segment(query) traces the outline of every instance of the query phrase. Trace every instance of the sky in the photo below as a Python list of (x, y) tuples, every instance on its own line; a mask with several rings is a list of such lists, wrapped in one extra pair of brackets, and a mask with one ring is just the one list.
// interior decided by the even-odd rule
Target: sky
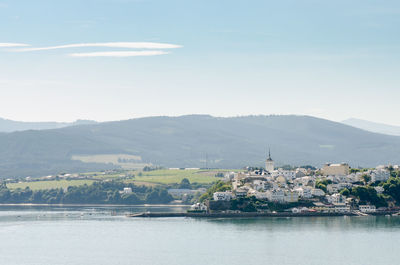
[(256, 114), (287, 114), (310, 115), (338, 121), (353, 117), (379, 122), (400, 125), (398, 110), (400, 94), (400, 0), (337, 0), (333, 1), (313, 0), (246, 1), (138, 0), (50, 0), (0, 0), (0, 117), (25, 121), (72, 121), (78, 119), (91, 119), (99, 121), (117, 120), (158, 115), (210, 114), (216, 116), (232, 116)]

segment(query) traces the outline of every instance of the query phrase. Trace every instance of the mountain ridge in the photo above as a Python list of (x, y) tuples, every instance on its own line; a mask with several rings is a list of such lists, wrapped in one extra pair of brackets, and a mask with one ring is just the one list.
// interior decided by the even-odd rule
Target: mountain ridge
[(40, 131), (26, 131), (0, 134), (0, 176), (17, 176), (53, 174), (63, 171), (76, 172), (81, 171), (107, 169), (117, 167), (110, 164), (84, 163), (80, 161), (71, 160), (72, 156), (107, 154), (128, 154), (142, 157), (142, 162), (168, 167), (205, 167), (205, 158), (208, 157), (208, 167), (237, 168), (249, 165), (263, 166), (267, 148), (271, 148), (272, 156), (278, 165), (286, 164), (299, 165), (311, 164), (318, 167), (327, 162), (348, 162), (353, 166), (374, 166), (385, 163), (400, 164), (400, 158), (397, 154), (400, 149), (400, 137), (372, 133), (340, 123), (309, 116), (289, 115), (257, 115), (222, 118), (208, 115), (185, 115), (176, 117), (160, 116), (74, 126)]
[(32, 122), (18, 121), (2, 118), (0, 118), (0, 132), (10, 132), (30, 130), (42, 130), (62, 128), (64, 127), (81, 125), (88, 124), (92, 124), (97, 123), (96, 121), (79, 119), (73, 122), (51, 122), (53, 121), (45, 122)]
[(342, 122), (342, 123), (361, 129), (372, 132), (390, 135), (400, 136), (400, 126), (391, 125), (382, 123), (368, 121), (366, 120), (354, 118), (350, 118), (343, 121)]

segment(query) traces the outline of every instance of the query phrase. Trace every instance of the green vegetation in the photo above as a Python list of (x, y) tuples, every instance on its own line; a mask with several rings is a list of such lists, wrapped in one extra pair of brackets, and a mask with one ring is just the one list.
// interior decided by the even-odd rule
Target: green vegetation
[(27, 187), (32, 190), (38, 190), (53, 189), (57, 189), (61, 188), (62, 189), (67, 188), (71, 186), (76, 186), (89, 185), (93, 183), (95, 181), (91, 180), (50, 180), (48, 181), (38, 181), (28, 182), (12, 183), (8, 183), (7, 186), (10, 190), (20, 189), (24, 189)]
[(161, 170), (156, 170), (152, 171), (140, 172), (143, 174), (137, 174), (134, 179), (136, 181), (153, 183), (166, 184), (180, 183), (184, 178), (188, 179), (191, 183), (195, 183), (210, 184), (221, 179), (215, 176), (218, 172), (230, 171), (228, 170), (202, 170), (192, 169), (188, 170), (170, 169), (163, 169)]
[(190, 181), (186, 178), (182, 179), (182, 180), (179, 186), (180, 189), (190, 189), (192, 188), (191, 185)]
[(311, 165), (304, 165), (302, 166), (299, 167), (302, 168), (313, 170), (317, 170), (317, 168)]
[[(75, 186), (69, 186), (66, 191), (62, 188), (57, 188), (42, 190), (32, 190), (28, 187), (24, 189), (19, 188), (11, 190), (4, 184), (0, 184), (0, 203), (39, 203), (60, 204), (64, 203), (75, 204), (144, 204), (142, 203), (157, 204), (168, 203), (173, 200), (172, 196), (168, 193), (166, 189), (162, 187), (153, 187), (137, 186), (133, 184), (128, 184), (121, 182), (111, 181), (109, 182), (95, 182), (91, 185)], [(131, 193), (122, 194), (119, 192), (126, 187), (133, 189)]]
[(125, 154), (101, 154), (97, 155), (89, 155), (85, 156), (81, 155), (75, 155), (70, 159), (80, 161), (86, 163), (98, 163), (109, 164), (109, 163), (114, 165), (119, 166), (124, 169), (140, 169), (147, 166), (147, 164), (143, 163), (141, 158), (142, 157), (133, 155)]
[(369, 170), (373, 170), (375, 168), (350, 168), (350, 172), (349, 170), (350, 173), (365, 172)]
[[(0, 178), (30, 176), (35, 177), (56, 174), (63, 170), (71, 173), (112, 169), (134, 162), (133, 158), (123, 158), (118, 154), (128, 154), (132, 156), (139, 156), (145, 160), (137, 163), (153, 163), (167, 167), (205, 167), (205, 149), (208, 155), (207, 166), (221, 168), (242, 167), (258, 161), (260, 167), (263, 159), (264, 147), (259, 143), (266, 139), (272, 139), (276, 148), (272, 151), (272, 155), (292, 154), (284, 162), (295, 165), (306, 157), (308, 161), (318, 164), (326, 162), (326, 148), (320, 148), (321, 143), (334, 143), (334, 148), (329, 149), (330, 160), (342, 160), (344, 152), (349, 159), (349, 163), (371, 166), (371, 156), (378, 161), (385, 161), (389, 157), (395, 158), (393, 162), (398, 163), (398, 151), (400, 147), (400, 138), (388, 137), (378, 134), (373, 134), (326, 120), (304, 116), (287, 115), (253, 116), (222, 118), (203, 115), (189, 115), (178, 117), (153, 117), (64, 128), (52, 130), (32, 130), (0, 135)], [(111, 164), (104, 159), (105, 154), (116, 154), (116, 160)], [(369, 143), (369, 148), (365, 149), (365, 143)], [(106, 163), (99, 164), (100, 159)]]
[[(86, 179), (62, 179), (44, 180), (2, 184), (2, 192), (3, 196), (0, 203), (100, 203), (130, 204), (153, 203), (167, 203), (173, 198), (168, 194), (167, 189), (171, 188), (190, 189), (196, 189), (202, 187), (208, 188), (215, 182), (221, 179), (215, 176), (228, 170), (201, 170), (197, 169), (187, 170), (152, 169), (146, 171), (111, 171), (107, 173), (101, 172), (93, 172), (82, 174)], [(185, 202), (189, 203), (199, 199), (200, 193), (185, 197)], [(119, 191), (123, 190), (124, 187), (131, 187), (134, 193), (120, 195)]]
[(396, 201), (398, 205), (400, 202), (400, 177), (396, 176), (397, 177), (391, 177), (388, 181), (377, 184), (385, 189), (382, 194), (378, 194), (374, 187), (375, 185), (372, 184), (370, 185), (353, 187), (350, 194), (356, 197), (360, 200), (360, 203), (364, 203), (368, 202), (373, 204), (378, 207), (387, 206), (389, 201)]
[(249, 197), (232, 199), (231, 201), (210, 201), (210, 209), (214, 211), (232, 210), (237, 211), (247, 212), (266, 211), (266, 210), (273, 211), (283, 211), (295, 207), (310, 207), (314, 204), (310, 201), (301, 201), (293, 203), (284, 203), (272, 202), (265, 200), (260, 200), (253, 196)]
[(388, 195), (399, 203), (400, 203), (400, 177), (396, 177), (396, 178), (391, 177), (386, 183), (382, 184), (382, 185), (385, 190), (385, 194), (387, 194)]
[(371, 181), (371, 176), (367, 174), (363, 174), (361, 177), (365, 185), (370, 181)]
[(198, 199), (202, 202), (207, 199), (210, 200), (214, 197), (213, 196), (214, 192), (222, 191), (220, 192), (231, 190), (232, 188), (230, 181), (229, 183), (228, 183), (218, 180), (212, 187), (208, 189), (206, 193), (205, 193)]
[(362, 204), (366, 202), (370, 202), (371, 203), (377, 207), (382, 207), (387, 206), (387, 203), (383, 194), (377, 194), (377, 192), (373, 187), (369, 186), (358, 186), (353, 188), (350, 194), (360, 199), (360, 203)]
[(320, 189), (324, 191), (325, 192), (327, 192), (327, 185), (332, 183), (332, 181), (327, 179), (322, 179), (324, 180), (318, 179), (316, 182), (315, 187)]
[(341, 195), (345, 196), (349, 196), (350, 194), (350, 193), (349, 189), (345, 188), (341, 190), (340, 193)]

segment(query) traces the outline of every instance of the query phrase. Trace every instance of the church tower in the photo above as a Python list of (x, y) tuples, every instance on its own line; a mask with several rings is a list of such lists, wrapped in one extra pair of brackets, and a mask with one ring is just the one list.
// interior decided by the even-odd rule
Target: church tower
[(265, 163), (265, 167), (266, 171), (271, 172), (274, 170), (274, 162), (271, 157), (270, 151), (269, 149), (269, 154), (267, 159)]

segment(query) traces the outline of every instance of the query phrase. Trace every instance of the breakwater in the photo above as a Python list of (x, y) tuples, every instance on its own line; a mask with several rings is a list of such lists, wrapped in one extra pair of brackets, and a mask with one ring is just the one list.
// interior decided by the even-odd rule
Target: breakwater
[[(334, 213), (314, 212), (295, 213), (287, 212), (278, 212), (274, 213), (268, 212), (251, 212), (229, 213), (224, 213), (220, 212), (214, 213), (206, 213), (182, 212), (178, 213), (174, 212), (142, 212), (144, 213), (128, 214), (127, 217), (138, 218), (143, 218), (147, 217), (151, 218), (174, 217), (182, 217), (205, 218), (251, 218), (274, 217), (324, 217), (347, 216), (360, 216), (354, 212)], [(375, 216), (396, 214), (399, 212), (389, 211), (380, 212), (370, 213), (369, 215)]]
[(185, 213), (161, 213), (153, 212), (155, 213), (148, 212), (144, 212), (146, 213), (129, 214), (126, 216), (135, 218), (142, 217), (150, 217), (154, 218), (169, 217), (182, 217), (205, 218), (246, 218), (269, 217), (302, 217), (325, 216), (356, 216), (356, 213), (318, 213), (314, 212), (300, 213), (280, 212), (274, 213), (264, 213), (252, 212), (230, 213), (189, 213), (191, 212)]

